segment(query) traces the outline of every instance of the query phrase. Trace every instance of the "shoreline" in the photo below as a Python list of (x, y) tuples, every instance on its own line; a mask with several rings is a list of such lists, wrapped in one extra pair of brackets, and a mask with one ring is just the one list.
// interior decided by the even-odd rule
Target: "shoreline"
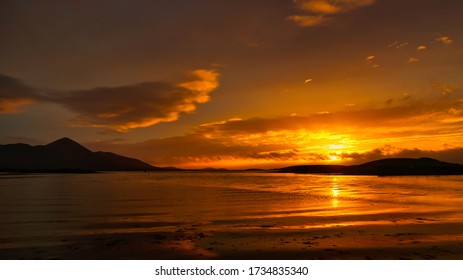
[(29, 245), (22, 247), (3, 239), (0, 243), (0, 259), (64, 259), (95, 260), (108, 259), (112, 260), (173, 259), (286, 259), (367, 260), (371, 259), (386, 260), (463, 260), (463, 225), (459, 223), (438, 223), (418, 220), (416, 224), (391, 225), (337, 226), (325, 228), (312, 228), (290, 229), (279, 226), (263, 225), (246, 228), (241, 227), (222, 229), (199, 225), (179, 225), (166, 231), (163, 227), (141, 229), (141, 232), (98, 233), (85, 235), (48, 237), (29, 241)]

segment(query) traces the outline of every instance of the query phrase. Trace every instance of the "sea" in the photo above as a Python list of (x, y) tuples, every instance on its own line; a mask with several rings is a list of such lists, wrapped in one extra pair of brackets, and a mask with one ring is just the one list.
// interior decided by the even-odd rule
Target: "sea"
[(113, 233), (128, 233), (174, 231), (186, 225), (202, 226), (212, 230), (238, 229), (242, 231), (263, 228), (303, 229), (363, 225), (400, 224), (427, 222), (463, 224), (463, 176), (394, 176), (388, 177), (286, 174), (281, 173), (216, 171), (216, 172), (107, 172), (91, 174), (0, 174), (0, 250), (38, 246), (43, 243), (78, 235), (86, 236)]

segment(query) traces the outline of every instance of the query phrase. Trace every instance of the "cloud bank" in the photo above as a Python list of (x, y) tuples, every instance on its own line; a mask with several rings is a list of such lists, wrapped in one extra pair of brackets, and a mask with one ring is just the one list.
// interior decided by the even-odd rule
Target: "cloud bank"
[(316, 163), (320, 164), (335, 163), (355, 164), (386, 157), (432, 157), (453, 162), (462, 162), (463, 145), (463, 94), (457, 90), (451, 94), (445, 95), (436, 94), (435, 98), (425, 99), (402, 98), (391, 99), (382, 107), (358, 110), (342, 111), (332, 113), (328, 112), (303, 116), (291, 116), (272, 118), (233, 119), (200, 125), (196, 127), (187, 135), (162, 139), (154, 139), (134, 144), (106, 142), (89, 143), (93, 149), (110, 150), (137, 157), (156, 165), (173, 165), (183, 167), (205, 167), (210, 166), (221, 167), (276, 167), (286, 165)]

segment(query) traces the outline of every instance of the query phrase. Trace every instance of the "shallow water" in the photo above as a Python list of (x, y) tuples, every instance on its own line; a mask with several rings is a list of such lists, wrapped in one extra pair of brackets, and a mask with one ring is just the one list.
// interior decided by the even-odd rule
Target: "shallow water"
[(33, 246), (42, 242), (69, 236), (115, 233), (173, 231), (183, 227), (202, 227), (215, 230), (236, 230), (245, 231), (257, 228), (278, 229), (296, 229), (319, 228), (352, 225), (403, 225), (417, 223), (463, 223), (463, 176), (386, 177), (310, 175), (227, 172), (195, 172), (129, 173), (118, 172), (94, 174), (60, 174), (0, 175), (0, 248), (19, 248)]

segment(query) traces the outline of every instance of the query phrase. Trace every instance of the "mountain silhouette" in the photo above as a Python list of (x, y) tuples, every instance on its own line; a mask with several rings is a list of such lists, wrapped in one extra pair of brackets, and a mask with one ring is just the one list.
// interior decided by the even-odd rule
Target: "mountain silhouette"
[(0, 171), (7, 172), (80, 172), (103, 171), (126, 171), (149, 170), (163, 170), (163, 168), (155, 167), (137, 159), (126, 157), (112, 153), (106, 152), (93, 152), (71, 139), (65, 137), (55, 141), (46, 145), (32, 146), (25, 144), (16, 144), (0, 145)]
[(383, 176), (406, 175), (463, 175), (463, 165), (438, 161), (437, 159), (425, 158), (416, 159), (410, 158), (388, 158), (374, 161), (358, 165), (344, 166), (346, 165), (307, 165), (291, 166), (275, 170), (281, 173), (315, 174), (329, 174), (352, 175), (374, 175)]

